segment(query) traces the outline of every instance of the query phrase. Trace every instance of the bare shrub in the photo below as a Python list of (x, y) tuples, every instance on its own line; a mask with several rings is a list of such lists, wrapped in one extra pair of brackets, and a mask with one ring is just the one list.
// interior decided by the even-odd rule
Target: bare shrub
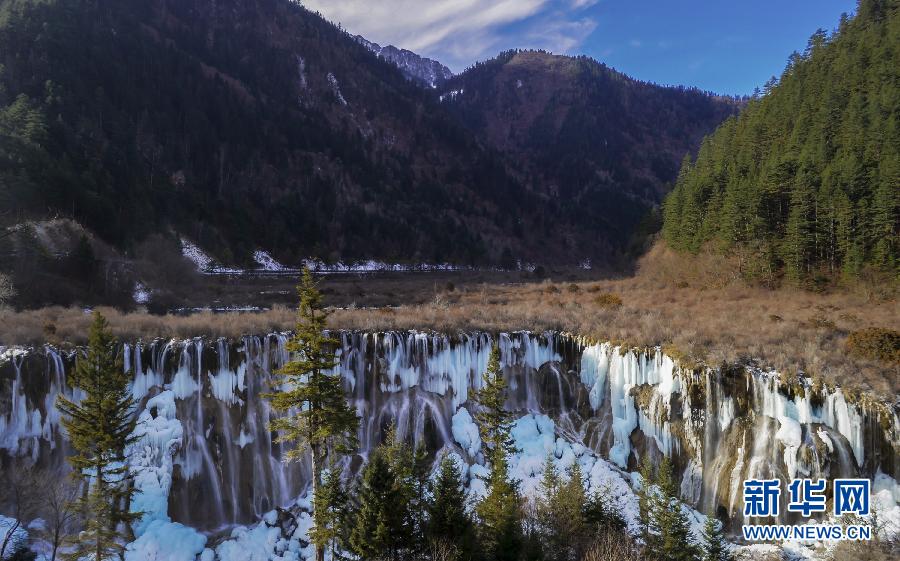
[(626, 534), (609, 529), (602, 529), (596, 536), (593, 542), (582, 559), (582, 561), (649, 561), (649, 557), (645, 556), (631, 538)]
[(856, 356), (892, 363), (900, 363), (900, 331), (879, 327), (871, 327), (849, 333), (846, 344), (849, 353)]
[(80, 487), (76, 481), (69, 477), (46, 478), (40, 502), (40, 507), (45, 524), (40, 533), (45, 540), (51, 545), (51, 555), (49, 561), (56, 561), (59, 549), (68, 538), (75, 533), (80, 519), (80, 514), (74, 506), (80, 491)]
[(36, 472), (31, 467), (24, 466), (9, 470), (3, 474), (0, 502), (4, 503), (12, 516), (13, 522), (0, 531), (0, 559), (3, 559), (24, 544), (18, 543), (17, 535), (25, 523), (37, 516), (40, 509), (40, 501), (41, 483)]
[(617, 308), (623, 305), (623, 300), (619, 295), (612, 293), (603, 293), (596, 296), (593, 300), (594, 304), (602, 308)]

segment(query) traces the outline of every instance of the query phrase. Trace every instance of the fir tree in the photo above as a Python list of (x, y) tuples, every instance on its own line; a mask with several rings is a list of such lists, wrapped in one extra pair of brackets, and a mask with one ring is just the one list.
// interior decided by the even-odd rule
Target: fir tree
[(474, 417), (484, 434), (482, 438), (489, 451), (502, 449), (504, 454), (513, 453), (513, 443), (510, 435), (513, 419), (513, 414), (505, 408), (507, 387), (507, 383), (502, 374), (499, 348), (495, 343), (492, 347), (486, 372), (483, 375), (483, 387), (476, 393), (475, 400), (480, 406)]
[(337, 559), (337, 547), (347, 547), (349, 537), (347, 533), (348, 521), (349, 498), (345, 490), (338, 471), (333, 469), (327, 471), (320, 487), (314, 497), (313, 511), (317, 513), (319, 522), (310, 531), (310, 539), (314, 544), (323, 548), (330, 547), (332, 560)]
[(689, 521), (683, 511), (678, 495), (677, 485), (674, 478), (672, 464), (668, 457), (664, 456), (659, 465), (657, 477), (657, 484), (658, 490), (651, 502), (651, 516), (659, 530), (659, 535), (654, 544), (653, 549), (659, 558), (674, 561), (696, 561), (698, 552), (691, 540)]
[(584, 506), (587, 501), (580, 465), (576, 461), (568, 471), (568, 481), (561, 485), (558, 492), (553, 510), (555, 553), (552, 558), (562, 561), (579, 561), (587, 549), (589, 540), (588, 527), (584, 515)]
[(130, 536), (130, 523), (142, 514), (128, 511), (133, 489), (125, 462), (126, 447), (133, 441), (132, 433), (136, 422), (134, 414), (135, 403), (128, 388), (129, 378), (123, 367), (117, 344), (104, 317), (98, 312), (94, 312), (86, 355), (78, 360), (70, 384), (84, 393), (84, 397), (78, 404), (60, 395), (57, 406), (63, 415), (62, 422), (75, 453), (68, 460), (77, 476), (85, 478), (89, 484), (88, 492), (76, 501), (76, 507), (85, 513), (85, 528), (77, 537), (73, 548), (66, 556), (72, 559), (90, 558), (99, 561), (124, 553), (124, 543)]
[(364, 559), (383, 559), (400, 560), (408, 550), (412, 537), (412, 529), (409, 523), (408, 504), (391, 466), (384, 447), (380, 447), (373, 454), (363, 471), (361, 483), (358, 494), (359, 506), (350, 537), (351, 550)]
[(584, 508), (584, 519), (590, 530), (597, 532), (604, 529), (611, 529), (622, 533), (626, 528), (626, 523), (619, 510), (610, 500), (610, 490), (606, 488), (596, 490), (588, 496)]
[(640, 464), (641, 487), (638, 493), (639, 511), (639, 515), (641, 526), (642, 538), (645, 544), (652, 549), (659, 530), (656, 526), (652, 510), (653, 505), (652, 501), (655, 496), (653, 487), (655, 478), (654, 475), (654, 467), (649, 454), (645, 454)]
[(732, 555), (728, 549), (721, 523), (713, 515), (708, 515), (704, 526), (702, 556), (702, 561), (732, 561)]
[[(299, 298), (298, 317), (294, 335), (287, 345), (287, 349), (294, 357), (276, 373), (280, 376), (281, 388), (263, 397), (270, 399), (274, 411), (289, 413), (270, 422), (271, 429), (279, 433), (277, 441), (297, 444), (284, 455), (287, 461), (302, 460), (308, 448), (312, 461), (312, 492), (314, 499), (322, 482), (322, 476), (329, 451), (346, 454), (355, 448), (358, 417), (345, 398), (340, 376), (327, 373), (337, 365), (334, 352), (340, 342), (326, 334), (327, 311), (323, 308), (321, 295), (308, 269), (304, 268), (300, 283), (297, 288)], [(324, 561), (324, 544), (316, 543), (316, 561)], [(319, 526), (325, 523), (315, 507), (313, 513), (314, 525)]]
[(395, 425), (387, 433), (386, 442), (382, 447), (394, 480), (395, 493), (401, 500), (399, 510), (395, 515), (395, 520), (400, 521), (395, 533), (401, 537), (398, 547), (406, 554), (419, 553), (424, 546), (423, 542), (425, 525), (425, 499), (428, 481), (428, 469), (427, 454), (423, 446), (417, 447), (415, 453), (409, 444), (398, 436)]
[(478, 533), (485, 557), (488, 561), (512, 561), (519, 558), (523, 543), (522, 508), (518, 485), (509, 475), (508, 455), (515, 449), (510, 433), (512, 424), (512, 413), (505, 409), (506, 395), (506, 382), (502, 375), (500, 363), (499, 349), (495, 344), (492, 349), (487, 369), (483, 376), (484, 384), (475, 397), (480, 409), (475, 416), (484, 432), (483, 440), (486, 444), (486, 456), (490, 463), (490, 474), (487, 480), (487, 494), (476, 508), (479, 523)]
[(427, 505), (428, 520), (427, 535), (429, 542), (452, 544), (458, 561), (468, 561), (475, 556), (475, 537), (473, 521), (467, 510), (465, 491), (462, 486), (460, 469), (456, 462), (447, 454), (441, 461), (433, 487), (431, 498)]

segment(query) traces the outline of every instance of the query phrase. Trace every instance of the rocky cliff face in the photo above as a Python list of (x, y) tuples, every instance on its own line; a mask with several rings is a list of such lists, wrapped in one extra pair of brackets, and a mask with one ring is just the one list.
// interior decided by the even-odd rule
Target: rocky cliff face
[(422, 85), (432, 88), (439, 87), (453, 76), (452, 71), (438, 61), (423, 57), (411, 51), (398, 48), (392, 45), (382, 46), (358, 35), (353, 37), (360, 43), (379, 57), (397, 66), (407, 78)]

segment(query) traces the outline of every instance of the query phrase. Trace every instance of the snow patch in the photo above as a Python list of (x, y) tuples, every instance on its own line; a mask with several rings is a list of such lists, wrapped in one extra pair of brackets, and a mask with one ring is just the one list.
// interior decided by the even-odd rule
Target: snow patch
[(254, 261), (260, 266), (260, 269), (267, 271), (284, 271), (285, 267), (271, 256), (268, 252), (261, 250), (254, 251), (253, 257)]

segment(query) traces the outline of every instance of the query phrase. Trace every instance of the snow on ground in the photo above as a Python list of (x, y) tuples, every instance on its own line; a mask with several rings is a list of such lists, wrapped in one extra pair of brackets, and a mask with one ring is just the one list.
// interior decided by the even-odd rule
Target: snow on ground
[(184, 238), (181, 238), (182, 254), (187, 258), (193, 262), (201, 273), (214, 274), (240, 274), (244, 270), (217, 265), (212, 258), (196, 245)]
[(265, 271), (284, 271), (285, 269), (284, 265), (275, 260), (267, 251), (261, 250), (256, 250), (253, 255), (254, 261), (261, 267), (259, 268)]
[(133, 291), (133, 299), (136, 304), (145, 304), (149, 302), (151, 294), (150, 290), (142, 283), (139, 281), (135, 283)]
[(212, 259), (196, 245), (184, 238), (181, 238), (182, 254), (196, 265), (199, 271), (206, 271), (212, 266)]

